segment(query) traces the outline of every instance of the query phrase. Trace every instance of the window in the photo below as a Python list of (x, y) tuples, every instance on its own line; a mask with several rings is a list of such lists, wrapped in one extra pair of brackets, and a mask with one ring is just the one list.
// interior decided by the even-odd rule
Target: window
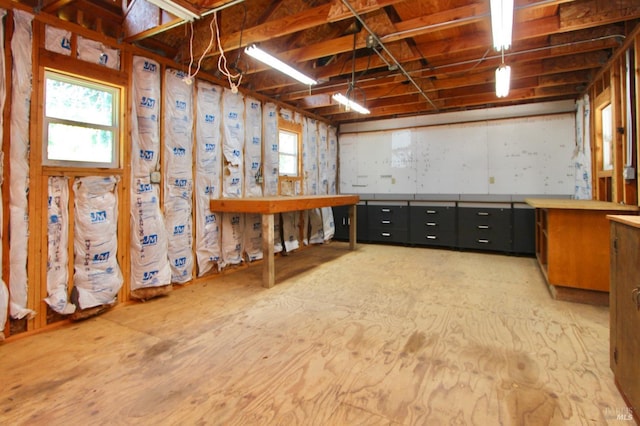
[(278, 194), (287, 196), (298, 195), (302, 194), (302, 174), (301, 143), (302, 125), (284, 120), (279, 120), (278, 141), (279, 163)]
[(49, 71), (45, 71), (45, 93), (43, 151), (43, 161), (45, 165), (70, 167), (119, 168), (119, 88)]
[(601, 109), (602, 137), (602, 170), (613, 170), (613, 156), (612, 149), (613, 145), (612, 112), (611, 103), (605, 107)]
[(298, 164), (298, 134), (296, 133), (285, 130), (279, 130), (279, 175), (296, 177), (299, 175)]

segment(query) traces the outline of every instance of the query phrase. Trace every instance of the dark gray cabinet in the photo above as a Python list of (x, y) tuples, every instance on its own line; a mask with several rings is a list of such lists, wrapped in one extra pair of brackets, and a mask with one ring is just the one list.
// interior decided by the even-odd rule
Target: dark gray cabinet
[[(349, 217), (349, 206), (333, 206), (333, 210), (335, 229), (334, 239), (338, 240), (349, 241), (349, 230), (351, 225)], [(367, 222), (367, 207), (365, 201), (357, 204), (356, 209), (357, 233), (356, 235), (357, 241), (363, 242), (367, 241), (368, 227)]]
[[(357, 240), (361, 242), (382, 242), (422, 246), (445, 247), (530, 255), (535, 255), (535, 210), (522, 202), (501, 202), (445, 201), (441, 198), (437, 200), (362, 200), (357, 206)], [(347, 206), (333, 207), (335, 230), (334, 239), (348, 241), (350, 224)]]
[(455, 202), (411, 202), (409, 209), (409, 243), (417, 245), (455, 247), (457, 243), (456, 224), (456, 209)]
[(525, 204), (514, 204), (512, 212), (513, 216), (513, 252), (519, 254), (526, 254), (535, 255), (535, 209)]
[(482, 250), (512, 252), (512, 210), (510, 204), (502, 203), (483, 204), (471, 203), (458, 203), (458, 246), (462, 248), (475, 249)]
[(368, 221), (368, 241), (378, 242), (407, 243), (408, 235), (408, 204), (405, 202), (381, 202), (371, 201), (367, 203)]

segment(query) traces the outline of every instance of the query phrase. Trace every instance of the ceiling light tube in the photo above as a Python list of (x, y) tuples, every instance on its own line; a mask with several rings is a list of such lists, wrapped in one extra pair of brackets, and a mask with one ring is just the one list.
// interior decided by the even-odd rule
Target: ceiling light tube
[(190, 22), (201, 17), (199, 15), (183, 6), (178, 4), (171, 0), (147, 0), (148, 2), (153, 4), (162, 9), (183, 20)]
[(493, 45), (496, 50), (506, 50), (510, 47), (512, 39), (513, 15), (514, 5), (512, 0), (490, 0), (492, 32), (493, 36)]
[(496, 93), (496, 97), (504, 97), (508, 96), (510, 87), (510, 74), (511, 70), (509, 66), (503, 64), (496, 69), (495, 77)]
[(254, 45), (252, 45), (245, 48), (245, 53), (273, 68), (289, 76), (306, 85), (313, 85), (317, 84), (317, 81), (300, 72), (273, 56)]
[(348, 98), (340, 93), (336, 93), (331, 97), (339, 103), (343, 105), (348, 109), (351, 109), (359, 113), (364, 114), (370, 114), (370, 111), (356, 102)]

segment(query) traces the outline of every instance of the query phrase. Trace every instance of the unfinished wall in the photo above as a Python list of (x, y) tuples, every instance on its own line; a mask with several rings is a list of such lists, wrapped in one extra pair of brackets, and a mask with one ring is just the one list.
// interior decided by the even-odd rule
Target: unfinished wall
[[(12, 131), (11, 155), (16, 156), (2, 189), (11, 188), (12, 206), (10, 220), (2, 226), (12, 232), (11, 248), (3, 233), (5, 279), (13, 282), (9, 291), (0, 283), (0, 327), (6, 336), (37, 329), (73, 315), (94, 314), (114, 304), (133, 298), (144, 299), (155, 294), (165, 294), (172, 284), (185, 284), (214, 275), (226, 267), (262, 258), (260, 215), (222, 214), (209, 211), (209, 199), (225, 197), (256, 197), (278, 193), (278, 115), (301, 123), (306, 119), (294, 112), (225, 88), (225, 83), (201, 74), (190, 80), (173, 63), (66, 22), (56, 25), (41, 22), (30, 13), (9, 11), (8, 18), (15, 20), (14, 31), (6, 35), (13, 45), (13, 72), (1, 79), (11, 91), (12, 121), (3, 125)], [(42, 166), (42, 71), (44, 67), (85, 77), (120, 87), (125, 110), (121, 111), (122, 165), (112, 170)], [(298, 240), (309, 236), (299, 234), (299, 218), (291, 214), (287, 250), (296, 249)], [(317, 151), (318, 139), (328, 140), (329, 127), (325, 125), (320, 136), (315, 120), (311, 143)], [(319, 167), (317, 155), (313, 155), (304, 166), (317, 171)], [(46, 51), (46, 56), (30, 55), (30, 49)], [(275, 252), (282, 251), (281, 237), (275, 240)], [(304, 181), (295, 188), (296, 193), (306, 192)], [(308, 144), (308, 135), (303, 135), (303, 144)], [(279, 235), (280, 222), (275, 223)], [(317, 187), (317, 172), (313, 180)]]

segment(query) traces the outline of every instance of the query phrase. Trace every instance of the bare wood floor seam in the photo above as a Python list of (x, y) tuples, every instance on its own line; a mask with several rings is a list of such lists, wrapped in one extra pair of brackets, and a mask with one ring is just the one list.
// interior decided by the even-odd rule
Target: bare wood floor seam
[(261, 264), (171, 292), (168, 297), (115, 309), (92, 319), (0, 346), (0, 424), (86, 424), (339, 425), (437, 425), (454, 423), (472, 425), (616, 424), (612, 413), (625, 407), (609, 369), (607, 308), (556, 301), (550, 297), (534, 259), (480, 253), (362, 244), (352, 253), (346, 243), (333, 242), (276, 259), (276, 286), (268, 290), (261, 287)]

